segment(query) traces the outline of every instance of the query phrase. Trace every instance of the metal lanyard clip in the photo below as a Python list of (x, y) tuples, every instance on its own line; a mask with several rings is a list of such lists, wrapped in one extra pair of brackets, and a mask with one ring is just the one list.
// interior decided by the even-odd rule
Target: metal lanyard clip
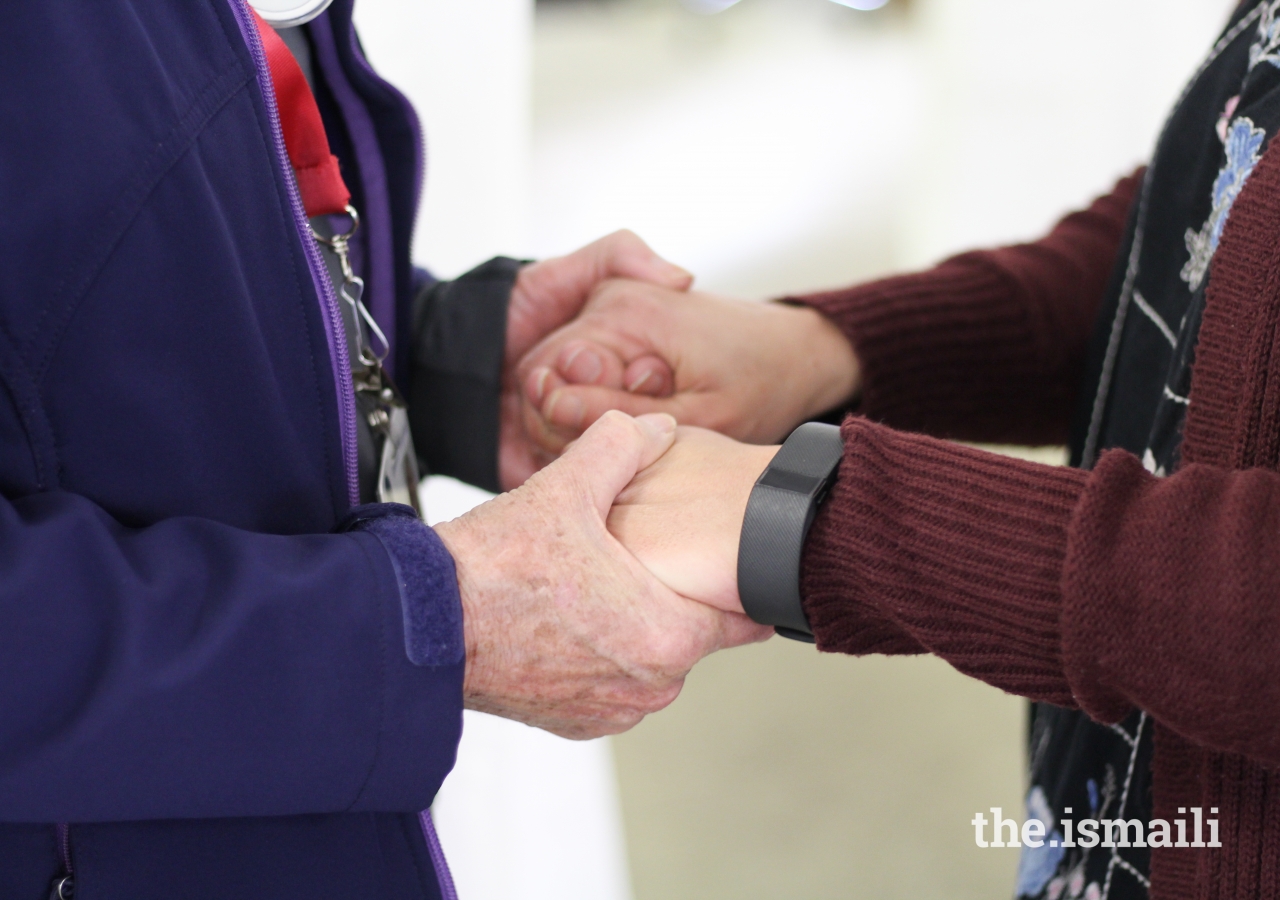
[(364, 369), (353, 374), (358, 403), (372, 432), (382, 441), (377, 486), (377, 499), (381, 502), (394, 502), (410, 506), (421, 515), (418, 493), (419, 474), (405, 402), (384, 370), (383, 363), (390, 351), (389, 342), (363, 302), (364, 282), (355, 272), (350, 260), (350, 242), (360, 226), (359, 214), (349, 203), (345, 210), (352, 223), (348, 231), (327, 237), (312, 230), (314, 239), (332, 250), (339, 264), (342, 278), (337, 294), (350, 309), (354, 327), (356, 357)]
[[(355, 208), (348, 203), (345, 211), (351, 221), (351, 230), (327, 237), (311, 229), (314, 240), (331, 248), (339, 262), (343, 279), (338, 291), (340, 297), (352, 311), (356, 326), (358, 359), (364, 366), (380, 369), (390, 350), (389, 342), (375, 320), (362, 301), (365, 286), (364, 280), (355, 273), (350, 261), (350, 241), (360, 228), (360, 218)], [(375, 349), (369, 339), (371, 334), (376, 339), (380, 348)]]

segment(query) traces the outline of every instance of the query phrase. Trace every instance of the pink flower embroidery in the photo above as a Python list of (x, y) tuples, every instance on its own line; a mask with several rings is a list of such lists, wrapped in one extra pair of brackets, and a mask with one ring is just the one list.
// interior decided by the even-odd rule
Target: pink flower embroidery
[(1221, 141), (1225, 144), (1227, 141), (1227, 133), (1229, 124), (1239, 104), (1240, 96), (1237, 95), (1230, 98), (1227, 102), (1223, 112), (1218, 119), (1216, 126), (1217, 133)]

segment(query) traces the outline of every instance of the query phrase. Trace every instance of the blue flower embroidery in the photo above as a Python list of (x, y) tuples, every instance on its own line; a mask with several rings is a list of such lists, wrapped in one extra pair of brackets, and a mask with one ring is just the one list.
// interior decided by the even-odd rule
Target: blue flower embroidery
[(1037, 819), (1044, 824), (1045, 837), (1040, 847), (1023, 846), (1020, 856), (1015, 897), (1038, 897), (1056, 873), (1066, 852), (1062, 846), (1063, 840), (1062, 834), (1054, 828), (1055, 818), (1042, 787), (1034, 786), (1028, 795), (1026, 802), (1027, 820)]
[(1200, 288), (1218, 245), (1232, 207), (1260, 158), (1261, 148), (1267, 134), (1246, 117), (1239, 117), (1233, 121), (1227, 132), (1225, 146), (1226, 160), (1213, 186), (1213, 204), (1210, 216), (1198, 232), (1188, 229), (1185, 236), (1186, 244), (1190, 257), (1180, 274), (1193, 291)]
[(1280, 8), (1280, 0), (1268, 0), (1262, 5), (1257, 39), (1249, 51), (1249, 67), (1250, 71), (1262, 61), (1280, 67), (1280, 21), (1277, 17), (1277, 13)]

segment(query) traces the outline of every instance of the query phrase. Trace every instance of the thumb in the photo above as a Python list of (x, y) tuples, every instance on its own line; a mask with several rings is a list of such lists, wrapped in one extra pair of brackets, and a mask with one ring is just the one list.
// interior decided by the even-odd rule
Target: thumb
[(544, 471), (573, 479), (579, 489), (584, 489), (603, 521), (617, 497), (639, 472), (651, 465), (674, 444), (676, 429), (676, 421), (668, 415), (647, 415), (636, 418), (614, 411), (603, 416), (567, 449), (563, 458)]
[(628, 278), (683, 292), (692, 286), (695, 277), (686, 270), (664, 259), (651, 249), (646, 242), (629, 230), (621, 230), (606, 237), (585, 249), (595, 251), (597, 270), (601, 280), (612, 278)]
[(531, 271), (530, 275), (544, 275), (549, 282), (554, 281), (561, 293), (585, 298), (599, 283), (612, 279), (627, 278), (677, 290), (687, 290), (693, 283), (693, 275), (661, 257), (632, 231), (622, 230), (609, 235), (565, 256), (538, 264), (542, 271)]

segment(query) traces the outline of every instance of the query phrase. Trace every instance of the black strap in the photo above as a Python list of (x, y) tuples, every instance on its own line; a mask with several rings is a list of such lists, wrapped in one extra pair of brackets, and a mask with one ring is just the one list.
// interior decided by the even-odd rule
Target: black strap
[(801, 604), (800, 569), (804, 544), (820, 503), (824, 500), (837, 472), (844, 448), (839, 427), (821, 423), (806, 423), (793, 432), (755, 485), (749, 498), (741, 534), (738, 561), (739, 591), (746, 614), (756, 622), (774, 626), (781, 636), (811, 642), (815, 639)]

